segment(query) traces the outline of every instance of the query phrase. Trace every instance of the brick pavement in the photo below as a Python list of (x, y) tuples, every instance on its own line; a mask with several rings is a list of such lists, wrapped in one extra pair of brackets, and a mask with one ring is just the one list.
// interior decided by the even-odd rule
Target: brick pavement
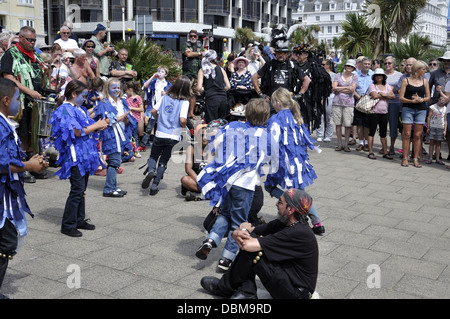
[[(87, 192), (87, 216), (97, 227), (95, 231), (83, 231), (82, 238), (71, 238), (59, 232), (64, 205), (69, 189), (69, 181), (62, 181), (51, 175), (57, 169), (49, 168), (50, 178), (26, 185), (29, 205), (36, 216), (29, 220), (29, 233), (19, 253), (11, 262), (1, 291), (12, 299), (35, 298), (61, 298), (65, 299), (94, 298), (161, 298), (190, 299), (213, 298), (200, 287), (200, 278), (206, 275), (220, 275), (216, 270), (221, 248), (213, 250), (206, 261), (201, 261), (193, 255), (205, 236), (202, 223), (210, 208), (207, 202), (186, 202), (180, 195), (180, 178), (183, 174), (182, 156), (174, 155), (156, 196), (150, 196), (140, 186), (143, 176), (139, 168), (150, 154), (146, 152), (134, 163), (124, 163), (124, 173), (118, 176), (119, 187), (128, 191), (128, 195), (121, 199), (101, 197), (105, 177), (91, 176)], [(423, 164), (423, 168), (401, 167), (398, 156), (392, 162), (377, 155), (377, 160), (369, 160), (366, 152), (336, 152), (334, 139), (332, 143), (321, 143), (322, 154), (311, 152), (311, 161), (318, 175), (317, 181), (307, 190), (313, 197), (326, 229), (325, 236), (317, 237), (320, 250), (319, 273), (317, 290), (322, 299), (375, 298), (450, 298), (450, 171), (436, 164), (429, 165)], [(269, 221), (276, 216), (275, 199), (266, 195), (262, 215)], [(79, 289), (72, 277), (80, 270)], [(445, 159), (449, 153), (445, 143), (442, 152)], [(268, 297), (267, 292), (260, 288), (260, 298)], [(379, 289), (373, 275), (380, 273)], [(376, 137), (376, 152), (380, 148)]]

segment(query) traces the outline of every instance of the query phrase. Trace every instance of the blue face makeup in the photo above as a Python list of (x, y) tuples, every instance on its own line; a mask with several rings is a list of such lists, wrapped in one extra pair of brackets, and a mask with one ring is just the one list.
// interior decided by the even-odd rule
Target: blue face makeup
[(115, 98), (119, 97), (120, 91), (120, 84), (116, 83), (115, 83), (111, 85), (109, 89), (109, 93), (111, 96), (111, 97)]
[(76, 97), (75, 103), (77, 106), (81, 106), (86, 98), (87, 94), (87, 90), (84, 90), (83, 92)]
[(17, 113), (19, 109), (20, 105), (20, 101), (19, 99), (20, 93), (19, 89), (16, 89), (16, 91), (14, 95), (10, 104), (10, 110), (13, 116), (15, 116)]

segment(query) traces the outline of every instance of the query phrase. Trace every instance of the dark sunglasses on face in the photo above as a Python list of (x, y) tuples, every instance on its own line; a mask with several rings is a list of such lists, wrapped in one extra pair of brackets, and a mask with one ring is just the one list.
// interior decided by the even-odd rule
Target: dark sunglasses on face
[(27, 41), (31, 43), (32, 42), (36, 43), (34, 42), (36, 42), (36, 38), (28, 38), (24, 37)]
[(189, 35), (189, 38), (198, 38), (198, 36), (196, 35)]
[(435, 63), (429, 63), (429, 66), (436, 66), (439, 64)]
[(61, 32), (61, 34), (65, 34), (66, 35), (70, 34), (70, 32)]
[(391, 62), (385, 62), (384, 65), (391, 65), (393, 63)]
[(94, 48), (94, 46), (85, 46), (85, 48)]

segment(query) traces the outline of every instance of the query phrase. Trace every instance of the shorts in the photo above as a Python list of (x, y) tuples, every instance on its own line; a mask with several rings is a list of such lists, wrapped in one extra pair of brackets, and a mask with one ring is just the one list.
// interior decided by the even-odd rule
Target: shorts
[(345, 127), (351, 127), (353, 120), (354, 112), (354, 108), (353, 107), (341, 106), (333, 105), (332, 110), (332, 114), (331, 118), (333, 123), (336, 125), (342, 125)]
[(407, 107), (403, 107), (402, 109), (401, 118), (403, 124), (426, 124), (427, 110), (418, 110)]
[(354, 114), (352, 126), (353, 125), (367, 127), (369, 127), (369, 123), (368, 116), (370, 114), (363, 113), (358, 110), (355, 107), (354, 109)]
[(444, 129), (442, 128), (437, 128), (431, 127), (430, 130), (429, 139), (432, 140), (439, 141), (443, 141), (444, 139)]

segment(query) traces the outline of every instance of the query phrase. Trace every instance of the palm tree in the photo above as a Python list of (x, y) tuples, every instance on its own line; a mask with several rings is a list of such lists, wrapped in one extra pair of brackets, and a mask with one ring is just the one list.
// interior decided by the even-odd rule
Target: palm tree
[(424, 60), (428, 59), (429, 52), (432, 42), (428, 36), (422, 36), (415, 33), (410, 35), (405, 43), (396, 44), (398, 43), (392, 43), (391, 46), (392, 52), (399, 61), (406, 59), (410, 57), (414, 57), (420, 60)]
[(354, 55), (367, 51), (367, 48), (373, 46), (373, 40), (371, 36), (371, 28), (367, 25), (366, 16), (355, 13), (350, 13), (346, 15), (346, 19), (342, 22), (342, 26), (343, 32), (340, 41), (342, 48), (343, 53), (347, 56)]
[(316, 48), (318, 45), (318, 40), (316, 36), (317, 32), (319, 32), (321, 28), (317, 25), (308, 25), (306, 26), (302, 25), (292, 33), (292, 35), (290, 39), (291, 44), (293, 45), (305, 43), (309, 44), (312, 49)]
[(408, 35), (412, 30), (415, 24), (416, 18), (417, 20), (419, 10), (425, 7), (426, 3), (426, 0), (373, 0), (372, 3), (379, 6), (382, 20), (386, 20), (390, 22), (390, 26), (396, 35), (396, 41), (397, 45), (400, 44), (400, 40)]
[(241, 43), (242, 46), (247, 47), (247, 46), (251, 40), (252, 40), (256, 37), (255, 36), (251, 28), (246, 27), (242, 28), (238, 27), (235, 29), (234, 36), (235, 41)]

